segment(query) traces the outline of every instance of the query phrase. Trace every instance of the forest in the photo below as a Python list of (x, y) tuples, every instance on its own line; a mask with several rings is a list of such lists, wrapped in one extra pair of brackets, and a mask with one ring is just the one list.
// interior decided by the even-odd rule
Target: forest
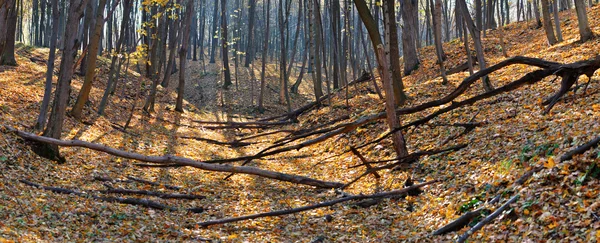
[(543, 242), (547, 241), (600, 242), (600, 74), (600, 7), (595, 0), (0, 0), (0, 242), (157, 242)]

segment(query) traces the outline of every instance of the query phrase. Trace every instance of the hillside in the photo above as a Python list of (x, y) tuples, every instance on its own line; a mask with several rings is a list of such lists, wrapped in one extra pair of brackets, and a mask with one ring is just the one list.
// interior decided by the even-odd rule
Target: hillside
[[(600, 152), (597, 148), (565, 161), (558, 161), (560, 156), (600, 135), (600, 74), (579, 80), (579, 84), (588, 84), (587, 91), (569, 92), (545, 115), (541, 102), (559, 89), (560, 83), (552, 78), (466, 106), (440, 116), (430, 123), (404, 131), (410, 152), (433, 150), (464, 144), (466, 148), (422, 157), (405, 168), (366, 176), (343, 191), (349, 194), (366, 194), (403, 188), (408, 177), (417, 183), (435, 180), (441, 181), (425, 187), (420, 195), (384, 199), (365, 209), (350, 202), (285, 216), (264, 218), (205, 227), (199, 225), (203, 221), (298, 207), (339, 198), (336, 190), (322, 189), (254, 176), (237, 174), (226, 180), (227, 173), (210, 172), (189, 167), (150, 167), (141, 162), (77, 147), (60, 148), (67, 161), (63, 164), (41, 158), (32, 151), (29, 142), (8, 131), (4, 125), (31, 132), (43, 96), (47, 49), (18, 46), (17, 67), (0, 66), (0, 220), (1, 241), (49, 242), (68, 241), (138, 241), (309, 242), (321, 237), (327, 242), (435, 242), (455, 240), (468, 229), (432, 237), (434, 231), (499, 195), (502, 203), (485, 206), (492, 211), (515, 195), (520, 195), (510, 212), (476, 232), (469, 240), (479, 242), (530, 242), (544, 240), (554, 241), (600, 242)], [(374, 93), (371, 82), (362, 83), (337, 94), (322, 107), (299, 117), (299, 122), (265, 129), (225, 129), (197, 121), (245, 122), (284, 113), (285, 107), (277, 103), (277, 67), (269, 66), (270, 80), (265, 114), (256, 113), (250, 93), (258, 90), (247, 72), (240, 70), (239, 85), (226, 90), (220, 89), (220, 64), (207, 64), (205, 72), (199, 62), (191, 62), (188, 67), (185, 113), (173, 112), (177, 77), (173, 76), (168, 89), (160, 90), (155, 113), (149, 116), (142, 113), (143, 98), (137, 92), (144, 81), (132, 67), (119, 85), (105, 116), (97, 116), (95, 110), (106, 84), (107, 60), (100, 60), (100, 74), (92, 91), (90, 104), (86, 107), (84, 124), (68, 116), (61, 138), (82, 140), (140, 154), (161, 156), (167, 154), (205, 161), (253, 155), (294, 131), (310, 129), (346, 115), (350, 118), (323, 126), (330, 127), (383, 111), (383, 101)], [(264, 169), (342, 183), (350, 182), (365, 171), (360, 159), (348, 149), (374, 140), (387, 131), (383, 119), (311, 146), (251, 161), (248, 165)], [(525, 56), (563, 63), (570, 63), (593, 58), (600, 53), (600, 38), (579, 44), (576, 14), (573, 10), (560, 13), (564, 42), (548, 47), (542, 28), (536, 29), (524, 22), (510, 24), (503, 30), (508, 56)], [(462, 72), (449, 76), (449, 85), (442, 85), (437, 73), (434, 47), (420, 49), (421, 65), (417, 72), (403, 79), (409, 98), (408, 107), (438, 99), (453, 91), (470, 73)], [(200, 195), (207, 197), (200, 200), (167, 199), (119, 194), (110, 196), (149, 199), (174, 208), (170, 211), (98, 200), (102, 190), (117, 188)], [(492, 74), (490, 78), (495, 88), (507, 84), (536, 69), (523, 65), (512, 65)], [(358, 149), (367, 161), (392, 159), (393, 150), (389, 140)], [(499, 31), (491, 31), (483, 41), (489, 66), (505, 60), (499, 48)], [(467, 61), (462, 42), (455, 40), (443, 45), (448, 57), (447, 68)], [(85, 192), (89, 195), (60, 194), (23, 184), (20, 179), (47, 186), (65, 188)], [(306, 92), (312, 89), (305, 80), (301, 94), (292, 96), (294, 109), (314, 99)], [(215, 144), (277, 130), (288, 131), (242, 140), (251, 144), (242, 147)], [(600, 5), (588, 10), (590, 25), (595, 33), (600, 34)], [(445, 106), (401, 116), (402, 123), (415, 121)], [(465, 100), (484, 91), (477, 83), (456, 101)], [(81, 77), (74, 76), (71, 105), (81, 85)], [(541, 169), (521, 184), (513, 183), (535, 167)], [(120, 128), (126, 121), (133, 104), (135, 108), (130, 128), (124, 131)], [(447, 124), (478, 123), (464, 134), (464, 127)], [(156, 186), (130, 179), (137, 178), (160, 183)], [(202, 213), (185, 211), (192, 208), (204, 208)], [(314, 136), (292, 142), (297, 144)]]

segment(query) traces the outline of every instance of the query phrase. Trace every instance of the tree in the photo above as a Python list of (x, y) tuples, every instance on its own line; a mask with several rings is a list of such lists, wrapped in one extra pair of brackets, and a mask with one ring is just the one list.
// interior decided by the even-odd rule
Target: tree
[(16, 0), (5, 0), (0, 2), (0, 31), (0, 52), (0, 65), (5, 65), (16, 66), (17, 64), (14, 53), (15, 53), (15, 39), (17, 19)]
[(178, 92), (175, 110), (179, 112), (183, 112), (183, 98), (185, 90), (185, 71), (187, 58), (186, 57), (187, 49), (190, 37), (190, 33), (189, 29), (191, 28), (192, 13), (194, 13), (194, 6), (195, 8), (194, 0), (187, 0), (186, 10), (184, 23), (181, 29), (183, 35), (181, 47), (179, 52), (180, 64), (179, 79)]
[(215, 55), (218, 39), (217, 28), (217, 24), (219, 16), (218, 5), (219, 7), (219, 0), (215, 0), (214, 3), (213, 15), (212, 22), (212, 32), (210, 32), (210, 33), (212, 37), (211, 51), (210, 56), (210, 63), (215, 63)]
[[(116, 44), (115, 49), (115, 53), (113, 53), (111, 60), (108, 77), (108, 81), (100, 104), (98, 108), (98, 114), (103, 115), (106, 106), (108, 102), (109, 96), (111, 95), (112, 91), (116, 85), (116, 81), (117, 77), (120, 72), (121, 63), (120, 58), (122, 50), (123, 45), (129, 25), (133, 1), (134, 0), (123, 0), (123, 17), (119, 34), (119, 38)], [(146, 16), (145, 15), (142, 10), (142, 16)]]
[(71, 111), (71, 115), (75, 118), (80, 120), (81, 118), (83, 108), (86, 102), (88, 101), (89, 95), (95, 75), (95, 70), (100, 39), (102, 33), (104, 22), (103, 18), (104, 10), (107, 0), (99, 0), (98, 5), (95, 24), (92, 28), (93, 35), (90, 40), (87, 50), (88, 50), (86, 56), (87, 66), (92, 68), (81, 68), (86, 71), (85, 76), (84, 82), (81, 89), (76, 102), (74, 106)]
[[(585, 4), (583, 0), (575, 0), (575, 6), (577, 15), (579, 31), (580, 35), (580, 42), (584, 42), (592, 38), (594, 35), (588, 24), (588, 19), (586, 11)], [(590, 2), (591, 4), (591, 0), (589, 0)]]
[(445, 70), (443, 62), (445, 58), (445, 54), (443, 50), (441, 36), (441, 8), (442, 4), (441, 0), (435, 0), (429, 0), (431, 6), (433, 6), (433, 14), (432, 12), (433, 22), (435, 47), (438, 60), (437, 63), (438, 63), (443, 80), (442, 84), (447, 84), (448, 82), (446, 75), (446, 70)]
[(541, 0), (542, 14), (543, 21), (543, 25), (548, 41), (549, 45), (553, 45), (557, 43), (557, 40), (554, 33), (552, 25), (551, 18), (549, 10), (549, 4), (548, 0)]
[[(50, 101), (52, 88), (52, 79), (54, 71), (54, 63), (56, 52), (57, 39), (59, 28), (59, 24), (54, 24), (52, 28), (52, 32), (50, 42), (50, 47), (45, 80), (45, 89), (43, 98), (38, 117), (35, 126), (36, 131), (41, 131), (44, 127), (46, 122), (47, 116), (47, 112)], [(52, 0), (53, 23), (58, 23), (59, 17), (58, 0)]]
[[(481, 70), (486, 68), (486, 62), (484, 57), (483, 46), (481, 42), (480, 31), (475, 25), (468, 10), (465, 0), (457, 0), (457, 8), (459, 8), (462, 17), (466, 26), (470, 33), (475, 44), (475, 48), (479, 65)], [(493, 90), (493, 86), (491, 84), (487, 75), (482, 78), (482, 82), (484, 90), (489, 92), (489, 91)], [(465, 42), (469, 41), (465, 38)]]
[(224, 82), (223, 87), (226, 89), (232, 84), (231, 79), (231, 73), (229, 65), (228, 50), (228, 38), (227, 23), (226, 4), (226, 0), (221, 0), (221, 34), (222, 50), (223, 68)]
[(283, 11), (284, 7), (283, 0), (279, 0), (278, 16), (279, 22), (279, 31), (281, 40), (280, 43), (280, 52), (281, 50), (280, 59), (281, 60), (280, 67), (281, 81), (280, 94), (280, 101), (284, 101), (281, 98), (284, 98), (287, 105), (288, 112), (291, 112), (291, 105), (288, 88), (288, 77), (286, 60), (287, 58), (287, 40), (285, 32), (287, 25), (289, 13), (289, 8), (290, 2), (288, 2), (288, 6), (285, 18)]
[[(375, 21), (370, 13), (364, 0), (354, 0), (355, 5), (360, 17), (368, 32), (373, 46), (376, 51), (376, 55), (378, 63), (378, 69), (384, 86), (386, 106), (386, 115), (389, 129), (394, 130), (401, 126), (396, 114), (395, 107), (395, 103), (393, 94), (392, 71), (389, 66), (389, 62), (386, 58), (386, 50), (389, 54), (389, 47), (385, 48), (382, 43), (380, 38), (380, 34)], [(399, 130), (398, 132), (393, 133), (393, 138), (394, 148), (398, 157), (402, 157), (408, 154), (405, 142), (402, 134)], [(389, 2), (384, 2), (384, 6), (388, 6)], [(387, 38), (390, 38), (389, 33), (386, 33)], [(390, 23), (387, 23), (389, 31)]]
[(249, 18), (247, 40), (246, 54), (244, 67), (249, 67), (254, 57), (254, 46), (256, 42), (254, 42), (254, 26), (255, 20), (256, 4), (256, 0), (249, 0)]
[[(73, 0), (70, 4), (66, 27), (70, 31), (65, 31), (64, 42), (65, 40), (65, 47), (63, 49), (58, 80), (52, 110), (48, 124), (42, 136), (58, 139), (60, 139), (68, 101), (69, 97), (71, 81), (74, 69), (73, 65), (78, 45), (76, 38), (78, 35), (78, 25), (83, 11), (83, 7), (87, 4), (88, 0)], [(40, 152), (48, 158), (60, 161), (65, 161), (60, 155), (58, 146), (54, 145), (46, 145), (41, 148)]]
[(387, 59), (390, 65), (389, 67), (391, 70), (391, 79), (393, 90), (395, 105), (400, 106), (404, 104), (406, 100), (406, 95), (403, 90), (404, 89), (400, 68), (400, 58), (398, 46), (398, 40), (397, 25), (395, 15), (395, 0), (386, 0), (383, 5), (384, 9), (384, 20), (386, 23), (384, 27), (385, 31), (386, 41), (386, 46), (389, 50), (385, 52), (389, 55)]
[(258, 100), (258, 108), (259, 112), (264, 112), (264, 107), (263, 103), (266, 85), (265, 75), (266, 67), (266, 63), (269, 46), (268, 44), (269, 40), (270, 22), (270, 0), (267, 0), (266, 5), (263, 5), (265, 17), (265, 29), (263, 45), (263, 49), (261, 61), (261, 73), (260, 90)]
[(555, 28), (556, 30), (556, 34), (558, 42), (562, 42), (563, 40), (562, 34), (561, 32), (560, 23), (558, 5), (558, 1), (560, 0), (553, 0), (552, 2), (552, 6), (554, 21)]
[(403, 23), (402, 40), (404, 63), (404, 75), (409, 75), (413, 71), (417, 69), (420, 63), (420, 61), (417, 55), (417, 51), (418, 29), (417, 31), (418, 23), (418, 0), (401, 0), (402, 16)]

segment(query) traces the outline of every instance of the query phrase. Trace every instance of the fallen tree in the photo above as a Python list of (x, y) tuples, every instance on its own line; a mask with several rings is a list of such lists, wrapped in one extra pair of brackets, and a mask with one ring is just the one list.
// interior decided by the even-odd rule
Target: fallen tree
[(236, 166), (217, 164), (211, 164), (197, 161), (187, 158), (170, 155), (160, 156), (149, 156), (120, 150), (103, 145), (77, 140), (60, 140), (37, 135), (17, 130), (9, 126), (5, 126), (6, 129), (25, 139), (33, 141), (56, 145), (66, 147), (82, 147), (106, 153), (124, 158), (159, 164), (173, 164), (185, 166), (189, 166), (208, 171), (224, 172), (228, 172), (254, 175), (277, 180), (313, 186), (323, 188), (337, 188), (342, 186), (342, 183), (318, 180), (303, 176), (293, 175), (261, 169), (255, 167), (245, 166)]

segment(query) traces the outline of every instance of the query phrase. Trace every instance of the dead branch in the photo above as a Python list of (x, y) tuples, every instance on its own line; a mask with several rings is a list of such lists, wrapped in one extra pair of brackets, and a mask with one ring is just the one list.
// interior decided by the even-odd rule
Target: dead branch
[(119, 188), (113, 188), (111, 187), (105, 190), (99, 190), (98, 192), (106, 194), (128, 194), (143, 195), (156, 197), (164, 199), (186, 199), (191, 200), (202, 199), (206, 198), (206, 196), (186, 194), (182, 194), (174, 193), (176, 194), (169, 193), (165, 193), (152, 191), (142, 190), (134, 190)]
[[(369, 174), (374, 173), (381, 170), (388, 169), (392, 169), (403, 163), (411, 163), (415, 161), (422, 156), (427, 155), (432, 155), (444, 152), (451, 151), (456, 151), (466, 147), (468, 144), (463, 144), (455, 146), (439, 150), (435, 150), (423, 151), (416, 152), (403, 157), (397, 158), (390, 160), (388, 160), (385, 162), (398, 161), (394, 163), (372, 168), (369, 169), (351, 181), (343, 185), (340, 189), (344, 189), (351, 185), (363, 177)], [(381, 160), (376, 162), (362, 162), (365, 164), (370, 164), (381, 163)]]
[(457, 242), (461, 243), (466, 241), (470, 235), (471, 235), (478, 230), (499, 216), (508, 208), (510, 204), (515, 202), (519, 197), (518, 193), (510, 199), (491, 214), (482, 220), (477, 224), (466, 232), (461, 236), (458, 238)]
[(56, 187), (45, 186), (38, 184), (25, 180), (19, 180), (20, 182), (30, 186), (53, 192), (63, 194), (70, 194), (82, 197), (87, 197), (102, 201), (111, 202), (116, 202), (124, 204), (137, 205), (154, 209), (175, 211), (178, 209), (168, 206), (149, 200), (144, 199), (130, 198), (106, 197), (96, 196), (91, 194), (69, 189)]
[(343, 202), (355, 200), (360, 200), (374, 198), (381, 198), (388, 197), (396, 195), (406, 194), (408, 191), (438, 182), (437, 180), (431, 181), (415, 185), (401, 189), (386, 192), (382, 192), (368, 195), (354, 195), (340, 198), (311, 205), (295, 208), (283, 210), (280, 210), (262, 213), (243, 216), (237, 217), (214, 220), (198, 223), (199, 226), (208, 226), (212, 225), (229, 223), (234, 222), (259, 218), (286, 215), (306, 211), (324, 207), (332, 206)]
[(120, 150), (103, 145), (77, 140), (62, 140), (45, 137), (17, 130), (8, 126), (4, 126), (7, 130), (12, 132), (25, 139), (45, 143), (68, 147), (82, 147), (103, 152), (120, 157), (159, 164), (176, 164), (185, 166), (189, 166), (204, 170), (220, 172), (229, 172), (253, 175), (278, 180), (324, 188), (338, 188), (344, 184), (336, 182), (331, 182), (318, 180), (303, 176), (293, 175), (261, 169), (255, 167), (243, 166), (235, 166), (219, 164), (211, 164), (197, 161), (187, 158), (170, 155), (160, 156), (149, 156)]
[[(370, 170), (374, 169), (373, 168), (369, 163), (369, 161), (357, 150), (353, 147), (350, 147), (350, 148), (354, 155), (355, 155), (360, 159), (362, 163), (361, 165), (364, 165), (367, 169), (367, 171)], [(381, 178), (381, 176), (375, 171), (371, 173), (373, 174), (375, 178)]]
[(228, 146), (232, 148), (235, 148), (248, 146), (253, 144), (254, 143), (235, 141), (229, 142), (225, 142), (211, 139), (207, 138), (198, 137), (190, 136), (181, 136), (178, 138), (185, 139), (190, 139), (205, 142), (212, 144), (219, 145)]
[(167, 184), (163, 184), (146, 180), (143, 179), (130, 176), (126, 176), (129, 180), (137, 182), (151, 185), (155, 186), (162, 187), (173, 190), (181, 190), (182, 188), (178, 186), (169, 185)]
[(576, 148), (569, 151), (560, 157), (560, 161), (564, 161), (572, 159), (573, 156), (578, 154), (582, 154), (588, 150), (592, 149), (596, 147), (600, 144), (600, 136), (599, 136), (580, 146)]

